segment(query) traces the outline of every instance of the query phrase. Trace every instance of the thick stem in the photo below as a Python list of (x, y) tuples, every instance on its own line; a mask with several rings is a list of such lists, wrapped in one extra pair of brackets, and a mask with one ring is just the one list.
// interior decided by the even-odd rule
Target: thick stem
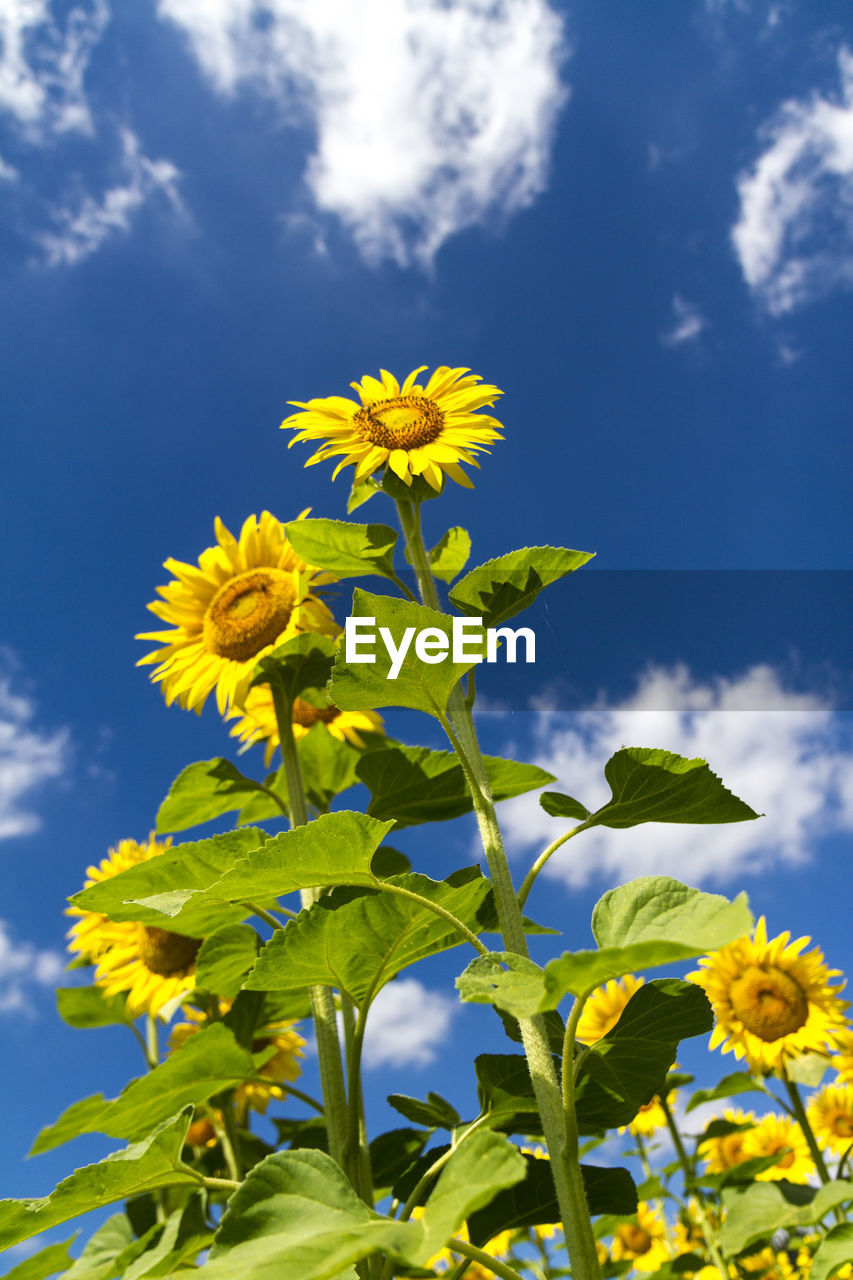
[(372, 1170), (367, 1138), (361, 1077), (361, 1067), (367, 1002), (360, 1013), (348, 995), (341, 993), (341, 1005), (345, 1036), (348, 1080), (347, 1085), (347, 1129), (344, 1152), (344, 1156), (353, 1186), (364, 1201), (372, 1208), (374, 1200)]

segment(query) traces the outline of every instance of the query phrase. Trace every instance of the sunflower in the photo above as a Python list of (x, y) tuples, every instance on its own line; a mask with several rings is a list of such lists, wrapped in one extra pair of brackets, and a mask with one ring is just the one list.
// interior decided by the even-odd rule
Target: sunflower
[[(235, 1090), (234, 1103), (238, 1123), (245, 1125), (249, 1108), (260, 1114), (265, 1114), (271, 1098), (282, 1099), (288, 1090), (282, 1086), (297, 1079), (301, 1073), (300, 1059), (304, 1056), (303, 1049), (306, 1042), (293, 1028), (294, 1022), (271, 1022), (258, 1031), (252, 1043), (252, 1053), (258, 1053), (271, 1047), (276, 1051), (258, 1070), (257, 1074), (270, 1083), (256, 1081), (243, 1083)], [(191, 1021), (175, 1025), (169, 1039), (170, 1050), (177, 1050), (198, 1031), (206, 1020), (204, 1014), (188, 1006), (183, 1012)], [(227, 1013), (233, 1003), (232, 999), (220, 999), (219, 1004), (220, 1017)]]
[[(699, 1154), (705, 1162), (706, 1173), (722, 1173), (742, 1163), (749, 1158), (744, 1149), (748, 1129), (742, 1128), (729, 1133), (705, 1139), (699, 1146)], [(757, 1124), (757, 1118), (753, 1112), (745, 1112), (739, 1108), (737, 1110), (727, 1109), (724, 1113), (723, 1119), (730, 1123), (744, 1126)]]
[(631, 1259), (635, 1270), (647, 1272), (657, 1271), (670, 1257), (670, 1250), (666, 1238), (666, 1230), (661, 1210), (641, 1200), (634, 1219), (616, 1227), (610, 1253), (614, 1261)]
[(434, 490), (441, 491), (445, 474), (464, 487), (474, 487), (459, 463), (480, 466), (473, 454), (488, 451), (487, 445), (501, 438), (502, 425), (492, 417), (475, 412), (493, 404), (502, 392), (465, 368), (438, 367), (424, 387), (415, 380), (428, 366), (421, 366), (408, 375), (402, 385), (389, 373), (382, 369), (379, 380), (369, 376), (350, 384), (359, 396), (360, 402), (336, 396), (304, 402), (289, 401), (302, 411), (285, 418), (280, 426), (297, 431), (290, 444), (299, 440), (326, 441), (308, 460), (306, 467), (339, 455), (333, 478), (350, 463), (355, 466), (354, 478), (357, 483), (387, 465), (409, 487), (413, 478), (422, 475)]
[[(315, 706), (298, 696), (294, 702), (292, 716), (294, 738), (298, 740), (307, 734), (315, 724), (322, 723), (335, 738), (361, 748), (365, 745), (360, 732), (382, 733), (384, 728), (383, 718), (376, 711), (341, 711), (326, 699), (326, 706)], [(239, 720), (230, 730), (231, 736), (239, 739), (244, 749), (259, 741), (265, 742), (264, 760), (267, 768), (280, 741), (271, 689), (265, 684), (248, 690), (242, 709), (232, 711), (226, 718)]]
[(759, 1119), (755, 1126), (744, 1134), (743, 1152), (746, 1159), (779, 1155), (777, 1163), (756, 1175), (757, 1180), (785, 1180), (796, 1183), (804, 1183), (816, 1171), (805, 1137), (799, 1125), (791, 1117), (769, 1113)]
[[(173, 1000), (183, 995), (194, 986), (194, 964), (202, 940), (136, 922), (116, 922), (101, 914), (70, 906), (65, 913), (78, 919), (69, 932), (68, 949), (83, 961), (95, 964), (95, 982), (109, 997), (127, 993), (127, 1011), (133, 1018), (144, 1012), (156, 1015)], [(152, 833), (145, 845), (130, 839), (122, 840), (99, 865), (88, 867), (85, 888), (116, 875), (132, 866), (164, 853), (170, 847), (171, 839), (159, 843)]]
[(828, 1084), (810, 1098), (807, 1108), (808, 1119), (816, 1136), (821, 1144), (838, 1155), (843, 1154), (853, 1142), (853, 1084)]
[(619, 979), (612, 979), (595, 989), (585, 1003), (576, 1031), (576, 1039), (583, 1044), (592, 1044), (604, 1037), (617, 1023), (624, 1009), (635, 992), (644, 982), (643, 978), (628, 974)]
[[(435, 1270), (439, 1274), (443, 1274), (456, 1267), (460, 1260), (459, 1254), (454, 1254), (446, 1244), (424, 1264), (427, 1268)], [(513, 1234), (512, 1230), (504, 1230), (481, 1246), (491, 1256), (501, 1259), (505, 1258), (510, 1251)], [(494, 1280), (494, 1275), (478, 1263), (473, 1261), (465, 1272), (466, 1280)], [(467, 1223), (463, 1222), (455, 1234), (458, 1239), (467, 1243), (469, 1239)], [(416, 1206), (411, 1213), (411, 1220), (421, 1220), (424, 1213), (424, 1206)]]
[(163, 566), (176, 576), (166, 586), (156, 588), (162, 598), (146, 606), (174, 629), (142, 633), (135, 638), (157, 641), (161, 646), (141, 659), (137, 665), (157, 664), (150, 678), (161, 683), (167, 706), (177, 699), (181, 706), (200, 712), (209, 694), (215, 689), (220, 714), (243, 700), (258, 660), (281, 643), (307, 631), (334, 637), (341, 631), (328, 608), (315, 594), (318, 587), (335, 579), (331, 575), (305, 565), (287, 542), (283, 524), (266, 510), (259, 517), (248, 516), (237, 540), (217, 517), (214, 524), (217, 546), (207, 548), (199, 558), (198, 567), (169, 558)]
[[(659, 1130), (667, 1126), (667, 1117), (659, 1095), (655, 1095), (650, 1102), (640, 1107), (633, 1120), (626, 1126), (620, 1127), (619, 1132), (623, 1133), (627, 1131), (633, 1135), (644, 1138), (651, 1137)], [(667, 1095), (667, 1103), (670, 1109), (675, 1105), (676, 1091), (672, 1089)]]
[(768, 942), (764, 917), (758, 920), (753, 938), (745, 937), (700, 960), (700, 970), (687, 976), (704, 988), (713, 1007), (716, 1023), (708, 1046), (712, 1049), (721, 1044), (724, 1052), (731, 1050), (756, 1073), (781, 1072), (787, 1060), (809, 1051), (824, 1052), (833, 1042), (833, 1033), (844, 1024), (844, 1010), (848, 1007), (839, 994), (844, 984), (832, 985), (830, 980), (841, 975), (838, 970), (829, 970), (818, 947), (803, 953), (810, 939), (803, 937), (791, 942), (787, 931)]
[(839, 1083), (853, 1083), (853, 1032), (848, 1025), (834, 1034), (834, 1046), (837, 1050), (838, 1056), (833, 1058), (832, 1064), (837, 1071)]

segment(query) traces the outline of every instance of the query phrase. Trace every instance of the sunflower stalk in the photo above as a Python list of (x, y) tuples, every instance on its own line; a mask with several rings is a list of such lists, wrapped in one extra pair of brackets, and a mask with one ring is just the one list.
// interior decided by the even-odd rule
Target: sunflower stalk
[(695, 1182), (695, 1171), (686, 1150), (680, 1133), (665, 1093), (660, 1095), (660, 1102), (684, 1177), (685, 1185), (693, 1192), (699, 1224), (712, 1262), (722, 1278), (729, 1274), (726, 1261), (719, 1247), (716, 1234), (707, 1211), (705, 1199), (701, 1189)]
[[(567, 1132), (563, 1100), (543, 1017), (518, 1018), (520, 1031), (540, 1114), (574, 1280), (599, 1280), (601, 1273), (580, 1169), (576, 1126), (573, 1135)], [(440, 718), (463, 769), (471, 793), (492, 884), (504, 948), (527, 958), (528, 952), (522, 914), (514, 888), (473, 719), (472, 708), (458, 686), (450, 694), (447, 715)], [(419, 501), (395, 500), (409, 560), (415, 571), (423, 604), (440, 612), (441, 605), (422, 536)]]

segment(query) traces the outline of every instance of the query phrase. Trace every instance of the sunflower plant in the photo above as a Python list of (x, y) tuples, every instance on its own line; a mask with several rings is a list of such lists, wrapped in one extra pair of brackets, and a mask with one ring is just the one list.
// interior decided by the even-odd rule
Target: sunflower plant
[[(475, 660), (426, 661), (402, 642), (425, 630), (450, 653), (455, 620), (497, 629), (589, 561), (589, 553), (556, 546), (512, 550), (465, 572), (472, 542), (464, 528), (448, 529), (428, 551), (422, 535), (421, 510), (450, 480), (471, 488), (468, 472), (504, 431), (487, 412), (502, 393), (464, 368), (355, 381), (356, 396), (300, 400), (282, 426), (318, 446), (307, 465), (336, 459), (335, 475), (353, 467), (347, 515), (370, 501), (384, 504), (395, 525), (299, 515), (288, 523), (265, 511), (232, 534), (219, 519), (197, 563), (166, 560), (170, 579), (149, 608), (168, 628), (141, 634), (157, 646), (143, 658), (167, 701), (199, 713), (210, 697), (241, 752), (260, 746), (266, 773), (256, 778), (226, 756), (190, 763), (174, 781), (147, 840), (123, 839), (91, 868), (69, 906), (72, 970), (88, 970), (92, 982), (59, 990), (60, 1016), (81, 1029), (123, 1024), (138, 1041), (146, 1070), (112, 1100), (97, 1094), (74, 1104), (36, 1137), (34, 1154), (94, 1131), (127, 1144), (99, 1163), (76, 1170), (45, 1198), (0, 1203), (0, 1243), (10, 1246), (106, 1205), (120, 1205), (74, 1260), (66, 1242), (51, 1243), (9, 1273), (18, 1280), (183, 1276), (202, 1268), (207, 1280), (392, 1280), (396, 1277), (600, 1277), (636, 1275), (823, 1279), (850, 1274), (853, 1128), (853, 1040), (839, 978), (818, 949), (754, 922), (743, 894), (731, 901), (659, 875), (608, 890), (592, 911), (591, 936), (540, 965), (529, 957), (527, 904), (554, 852), (596, 826), (745, 822), (758, 816), (701, 761), (656, 747), (624, 746), (602, 765), (612, 796), (597, 811), (559, 790), (542, 768), (482, 755), (475, 723)], [(507, 1037), (506, 1050), (459, 1067), (477, 1087), (479, 1111), (467, 1114), (436, 1092), (388, 1097), (405, 1123), (379, 1134), (367, 1132), (361, 1070), (372, 1007), (384, 986), (429, 956), (456, 948), (467, 952), (455, 984), (462, 1002), (492, 1005)], [(437, 881), (387, 842), (410, 827), (475, 813), (488, 874), (471, 865)], [(514, 884), (495, 804), (533, 790), (554, 822), (554, 838)], [(378, 651), (372, 664), (351, 660), (326, 593), (332, 582), (380, 578), (382, 594), (356, 583), (349, 616), (374, 619), (399, 656), (395, 671)], [(701, 1089), (675, 1065), (681, 1041), (705, 1034), (739, 1069)], [(428, 715), (448, 739), (443, 752), (388, 737), (382, 713), (398, 707)], [(183, 840), (181, 833), (233, 814), (234, 830)], [(318, 1086), (302, 1085), (308, 1035), (316, 1046)], [(365, 813), (340, 802), (359, 783), (371, 796)], [(659, 971), (697, 964), (687, 979)]]

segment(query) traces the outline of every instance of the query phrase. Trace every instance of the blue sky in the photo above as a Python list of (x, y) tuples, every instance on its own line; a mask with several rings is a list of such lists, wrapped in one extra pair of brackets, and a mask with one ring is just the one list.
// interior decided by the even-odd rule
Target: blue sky
[[(250, 512), (344, 514), (347, 488), (276, 430), (290, 399), (346, 393), (350, 381), (385, 366), (401, 377), (418, 364), (466, 365), (503, 388), (506, 438), (485, 461), (474, 494), (452, 486), (424, 517), (432, 539), (453, 523), (470, 528), (477, 561), (527, 543), (595, 549), (597, 560), (530, 616), (543, 642), (538, 666), (487, 682), (486, 747), (551, 764), (567, 790), (595, 799), (604, 759), (623, 740), (705, 755), (729, 785), (768, 817), (737, 832), (620, 831), (557, 866), (534, 916), (555, 909), (569, 945), (584, 945), (590, 904), (612, 882), (655, 869), (733, 892), (745, 886), (773, 929), (812, 933), (839, 968), (853, 965), (847, 921), (834, 910), (847, 889), (846, 852), (853, 827), (849, 657), (850, 287), (853, 282), (853, 33), (848, 5), (832, 0), (657, 0), (653, 6), (619, 2), (333, 0), (307, 7), (294, 0), (160, 0), (159, 4), (6, 0), (0, 20), (0, 244), (5, 300), (0, 327), (6, 410), (3, 477), (4, 613), (0, 691), (0, 851), (5, 867), (0, 953), (6, 1084), (27, 1068), (8, 1127), (4, 1194), (41, 1194), (74, 1163), (108, 1149), (95, 1140), (18, 1165), (36, 1129), (86, 1091), (116, 1092), (139, 1063), (115, 1033), (78, 1034), (58, 1024), (50, 1005), (63, 947), (62, 899), (118, 838), (145, 835), (170, 781), (185, 763), (230, 751), (212, 706), (201, 719), (170, 709), (134, 664), (164, 558), (194, 560), (211, 540), (215, 514), (235, 528)], [(402, 1069), (382, 1060), (393, 1038), (409, 1047), (401, 1073), (412, 1093), (439, 1084), (464, 1102), (474, 1091), (456, 1065), (495, 1031), (485, 1010), (455, 1011), (451, 979), (463, 963), (456, 953), (427, 966), (377, 1029), (368, 1088), (377, 1125)], [(474, 857), (472, 825), (463, 821), (401, 836), (418, 869), (442, 875)], [(547, 835), (535, 803), (505, 809), (518, 868)], [(459, 1046), (448, 1062), (425, 1065), (424, 1029)], [(398, 736), (440, 744), (431, 729), (402, 716), (390, 720)], [(399, 1019), (420, 1000), (420, 1026)]]

